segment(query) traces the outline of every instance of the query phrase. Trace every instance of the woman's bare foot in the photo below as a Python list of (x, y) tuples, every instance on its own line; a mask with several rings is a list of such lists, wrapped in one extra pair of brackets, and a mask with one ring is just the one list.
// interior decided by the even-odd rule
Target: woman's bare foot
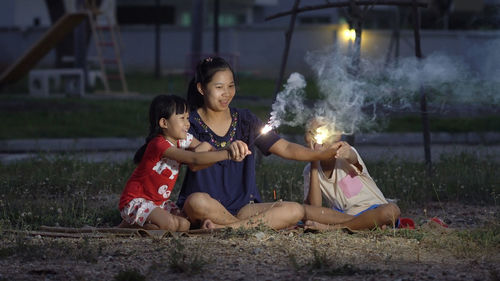
[(144, 223), (143, 227), (141, 227), (147, 230), (160, 230), (160, 227), (159, 229), (158, 225), (150, 223)]
[(200, 228), (201, 229), (211, 229), (222, 228), (226, 227), (224, 225), (220, 225), (213, 222), (209, 219), (205, 219), (202, 224)]
[(321, 230), (319, 231), (332, 230), (338, 230), (342, 228), (336, 225), (329, 225), (320, 223), (315, 221), (309, 220), (307, 220), (304, 225), (304, 229)]

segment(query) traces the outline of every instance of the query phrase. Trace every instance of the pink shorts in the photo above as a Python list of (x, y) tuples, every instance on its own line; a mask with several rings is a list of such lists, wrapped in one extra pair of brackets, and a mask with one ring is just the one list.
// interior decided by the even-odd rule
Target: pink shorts
[(147, 220), (148, 217), (155, 208), (161, 208), (170, 213), (176, 215), (180, 213), (179, 209), (175, 203), (169, 200), (165, 201), (160, 205), (155, 205), (152, 201), (141, 198), (135, 198), (125, 205), (125, 206), (120, 212), (122, 219), (131, 225), (136, 224), (142, 227)]

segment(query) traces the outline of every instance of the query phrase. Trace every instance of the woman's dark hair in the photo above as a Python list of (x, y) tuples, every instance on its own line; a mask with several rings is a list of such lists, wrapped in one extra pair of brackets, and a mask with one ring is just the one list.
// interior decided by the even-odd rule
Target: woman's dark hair
[(207, 57), (209, 58), (202, 59), (197, 65), (195, 74), (189, 84), (187, 94), (187, 100), (190, 110), (195, 110), (204, 105), (203, 96), (199, 93), (197, 87), (197, 83), (201, 83), (201, 86), (204, 87), (212, 80), (214, 75), (219, 71), (225, 70), (229, 69), (232, 73), (234, 78), (234, 72), (230, 65), (223, 58), (219, 57)]
[(162, 118), (168, 119), (174, 114), (181, 114), (187, 112), (187, 104), (186, 100), (181, 97), (173, 95), (157, 95), (152, 101), (150, 105), (149, 112), (149, 133), (145, 140), (145, 144), (140, 147), (136, 152), (134, 156), (134, 163), (137, 164), (140, 162), (145, 152), (147, 145), (153, 138), (162, 133), (162, 129), (159, 125), (159, 120)]

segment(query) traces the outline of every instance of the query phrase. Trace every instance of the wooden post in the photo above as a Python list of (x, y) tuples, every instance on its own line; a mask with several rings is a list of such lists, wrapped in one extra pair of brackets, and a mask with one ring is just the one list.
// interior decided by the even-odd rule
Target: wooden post
[(190, 66), (192, 73), (195, 73), (195, 69), (198, 62), (201, 58), (202, 50), (203, 23), (203, 9), (204, 1), (200, 0), (193, 1), (191, 20), (192, 18), (191, 26), (192, 24), (191, 49)]
[(388, 50), (386, 57), (385, 66), (386, 68), (391, 64), (393, 47), (394, 49), (394, 61), (393, 65), (396, 66), (398, 65), (400, 44), (400, 12), (398, 7), (395, 7), (395, 17), (393, 30), (391, 36), (390, 42)]
[[(84, 21), (77, 26), (74, 30), (73, 36), (74, 40), (74, 67), (83, 69), (83, 82), (85, 89), (87, 89), (88, 81), (87, 52), (86, 36), (87, 32), (87, 23), (85, 19)], [(77, 10), (84, 9), (84, 0), (76, 0), (76, 6)]]
[(161, 8), (160, 4), (160, 0), (155, 0), (156, 9), (155, 14), (155, 78), (158, 79), (161, 77), (161, 29), (160, 8)]
[(280, 70), (278, 78), (276, 82), (276, 84), (273, 102), (273, 104), (276, 99), (276, 97), (279, 92), (280, 91), (286, 66), (289, 50), (292, 36), (294, 28), (296, 17), (296, 12), (298, 7), (300, 3), (300, 0), (295, 0), (288, 29), (285, 34), (285, 47), (283, 52)]
[(214, 9), (213, 14), (213, 30), (214, 34), (213, 43), (213, 51), (215, 55), (218, 55), (219, 51), (219, 21), (218, 23), (219, 15), (219, 0), (214, 0), (214, 4), (213, 9)]
[[(425, 89), (421, 85), (420, 90), (420, 103), (423, 132), (424, 149), (425, 157), (425, 165), (426, 163), (428, 173), (430, 174), (432, 170), (431, 156), (430, 139), (429, 119), (428, 118), (427, 105)], [(418, 8), (416, 0), (413, 0), (413, 7), (412, 5), (413, 15), (415, 50), (415, 54), (418, 59), (422, 59), (422, 54), (420, 42), (420, 21)]]
[[(355, 32), (355, 38), (353, 46), (352, 59), (352, 73), (357, 79), (360, 72), (361, 50), (362, 31), (363, 15), (361, 11), (359, 6), (357, 6), (355, 0), (349, 0), (349, 12)], [(350, 135), (346, 135), (345, 139), (351, 146), (355, 146), (355, 133)]]

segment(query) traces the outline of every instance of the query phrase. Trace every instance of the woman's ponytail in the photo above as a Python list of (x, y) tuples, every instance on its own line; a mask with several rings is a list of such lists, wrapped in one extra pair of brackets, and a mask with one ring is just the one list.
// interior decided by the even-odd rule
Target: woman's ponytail
[(197, 84), (196, 79), (197, 78), (193, 77), (190, 82), (188, 87), (187, 96), (187, 101), (189, 108), (190, 111), (196, 110), (202, 106), (203, 106), (204, 102), (203, 97), (199, 92), (197, 88)]

